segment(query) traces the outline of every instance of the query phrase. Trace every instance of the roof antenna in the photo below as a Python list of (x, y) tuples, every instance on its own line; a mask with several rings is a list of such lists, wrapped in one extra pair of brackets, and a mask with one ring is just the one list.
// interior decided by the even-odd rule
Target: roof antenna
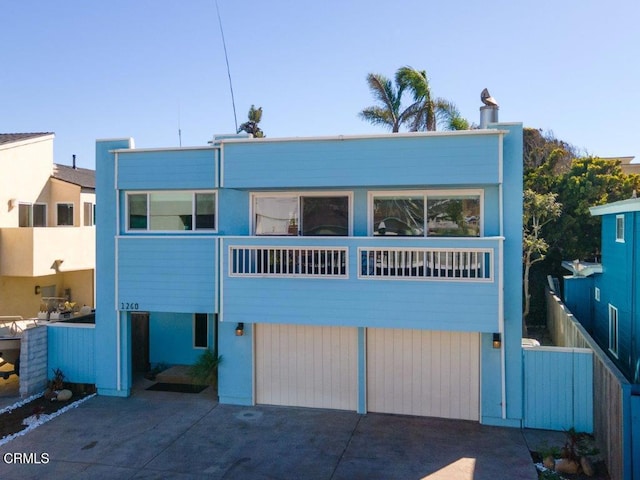
[(237, 117), (236, 112), (235, 102), (232, 84), (230, 70), (226, 45), (222, 24), (218, 3), (218, 1), (216, 0), (216, 7), (219, 24), (221, 33), (225, 58), (228, 74), (232, 102), (234, 117), (235, 127), (235, 131), (238, 131)]
[(180, 103), (178, 106), (178, 131), (179, 143), (179, 147), (182, 147), (181, 128), (181, 114)]

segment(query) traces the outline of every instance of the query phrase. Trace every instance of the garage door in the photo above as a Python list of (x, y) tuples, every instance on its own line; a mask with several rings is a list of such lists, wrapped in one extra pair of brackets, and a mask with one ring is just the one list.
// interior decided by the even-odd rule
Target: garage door
[(266, 404), (356, 410), (357, 406), (357, 332), (355, 328), (328, 327), (270, 324), (258, 324), (256, 328), (255, 362), (256, 381), (256, 403)]
[(473, 333), (410, 330), (367, 329), (367, 411), (474, 420), (479, 420), (479, 355), (480, 343), (479, 334)]

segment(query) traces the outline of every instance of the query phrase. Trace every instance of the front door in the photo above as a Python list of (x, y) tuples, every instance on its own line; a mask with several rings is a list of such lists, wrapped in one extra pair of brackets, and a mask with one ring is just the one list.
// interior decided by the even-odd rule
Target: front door
[(149, 355), (149, 313), (131, 313), (131, 322), (132, 326), (131, 331), (132, 339), (131, 343), (132, 353), (132, 372), (137, 373), (145, 373), (150, 370)]

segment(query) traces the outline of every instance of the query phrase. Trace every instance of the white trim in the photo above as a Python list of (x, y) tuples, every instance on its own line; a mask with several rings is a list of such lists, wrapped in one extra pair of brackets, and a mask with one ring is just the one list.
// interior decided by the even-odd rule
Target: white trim
[(640, 211), (640, 198), (633, 198), (624, 200), (603, 205), (599, 206), (590, 207), (589, 210), (592, 216), (596, 216), (608, 214), (621, 213)]
[(284, 142), (326, 141), (343, 141), (369, 139), (417, 138), (424, 137), (470, 136), (508, 134), (509, 130), (487, 129), (476, 129), (474, 130), (440, 131), (418, 132), (404, 132), (376, 134), (346, 135), (317, 136), (307, 137), (288, 137), (276, 138), (272, 137), (254, 138), (250, 137), (230, 138), (219, 139), (219, 143), (222, 145), (226, 143), (261, 143)]
[(250, 192), (249, 219), (249, 223), (251, 235), (257, 237), (267, 237), (271, 238), (276, 237), (290, 238), (292, 237), (319, 238), (320, 236), (289, 235), (285, 236), (273, 235), (255, 235), (255, 199), (262, 197), (296, 197), (298, 205), (299, 225), (300, 232), (302, 229), (302, 203), (301, 199), (305, 197), (347, 197), (348, 201), (348, 235), (344, 236), (339, 235), (326, 237), (331, 238), (339, 237), (342, 238), (347, 238), (353, 235), (354, 215), (354, 192), (350, 190), (335, 190), (307, 191), (294, 190), (290, 191), (270, 191)]
[(218, 154), (219, 156), (218, 167), (220, 168), (216, 168), (216, 171), (218, 175), (219, 188), (223, 188), (224, 186), (224, 169), (225, 171), (224, 164), (224, 145), (220, 145)]
[(218, 258), (217, 267), (219, 283), (218, 294), (219, 298), (218, 311), (218, 319), (219, 323), (222, 323), (224, 319), (223, 312), (224, 308), (223, 307), (225, 302), (223, 301), (224, 297), (224, 263), (221, 259), (222, 253), (224, 250), (224, 238), (219, 237)]
[[(219, 213), (219, 197), (217, 189), (208, 190), (202, 189), (166, 190), (162, 189), (160, 190), (125, 190), (125, 209), (122, 216), (125, 222), (124, 231), (128, 234), (133, 234), (150, 235), (167, 233), (176, 235), (178, 231), (180, 236), (190, 236), (200, 234), (209, 234), (218, 233)], [(170, 192), (188, 193), (191, 194), (191, 202), (192, 230), (152, 230), (149, 228), (150, 220), (150, 194), (159, 193), (165, 193)], [(215, 228), (211, 229), (196, 229), (196, 194), (213, 194), (215, 203), (214, 208), (214, 218)], [(129, 195), (146, 195), (146, 199), (147, 203), (146, 210), (147, 225), (146, 229), (131, 229), (129, 219)]]
[(95, 323), (77, 323), (61, 321), (46, 324), (47, 327), (76, 328), (82, 328), (86, 329), (88, 328), (95, 329)]
[[(484, 189), (478, 188), (458, 188), (454, 189), (430, 189), (408, 190), (371, 190), (367, 192), (367, 236), (375, 238), (418, 238), (461, 239), (484, 238), (485, 213), (484, 210)], [(480, 212), (480, 226), (479, 237), (465, 237), (428, 236), (428, 200), (429, 196), (447, 196), (449, 195), (453, 197), (458, 196), (469, 196), (478, 195), (480, 202), (479, 208)], [(381, 235), (374, 235), (373, 214), (373, 201), (375, 196), (384, 197), (397, 196), (399, 197), (422, 196), (424, 204), (423, 220), (424, 224), (424, 234), (420, 236), (392, 236), (388, 237)], [(500, 237), (504, 233), (500, 231)]]
[[(615, 218), (615, 238), (617, 243), (625, 243), (625, 215), (623, 214), (618, 214)], [(621, 219), (621, 230), (622, 236), (619, 236), (618, 225), (618, 223)]]
[[(113, 153), (143, 153), (152, 152), (175, 151), (181, 151), (214, 150), (219, 148), (219, 146), (205, 146), (165, 147), (143, 148), (134, 148), (136, 147), (114, 149), (109, 152)], [(121, 139), (107, 139), (106, 141), (133, 140), (132, 138), (123, 138)], [(99, 141), (104, 141), (106, 140), (96, 140)]]

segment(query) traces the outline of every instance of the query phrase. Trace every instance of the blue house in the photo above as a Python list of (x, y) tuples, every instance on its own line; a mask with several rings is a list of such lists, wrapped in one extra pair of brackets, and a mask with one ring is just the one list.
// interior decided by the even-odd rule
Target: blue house
[(590, 208), (591, 215), (602, 217), (602, 264), (586, 264), (578, 262), (566, 262), (562, 265), (574, 273), (572, 277), (565, 277), (565, 302), (577, 318), (630, 382), (640, 384), (640, 315), (638, 303), (640, 299), (640, 209), (640, 198), (633, 198)]
[(129, 396), (134, 373), (157, 364), (193, 364), (201, 352), (216, 345), (222, 357), (218, 382), (219, 402), (239, 405), (272, 404), (469, 419), (492, 425), (520, 426), (523, 417), (521, 336), (522, 124), (495, 123), (482, 130), (307, 138), (218, 138), (202, 148), (135, 149), (132, 139), (97, 140), (96, 152), (97, 182), (97, 247), (96, 384), (100, 395)]

